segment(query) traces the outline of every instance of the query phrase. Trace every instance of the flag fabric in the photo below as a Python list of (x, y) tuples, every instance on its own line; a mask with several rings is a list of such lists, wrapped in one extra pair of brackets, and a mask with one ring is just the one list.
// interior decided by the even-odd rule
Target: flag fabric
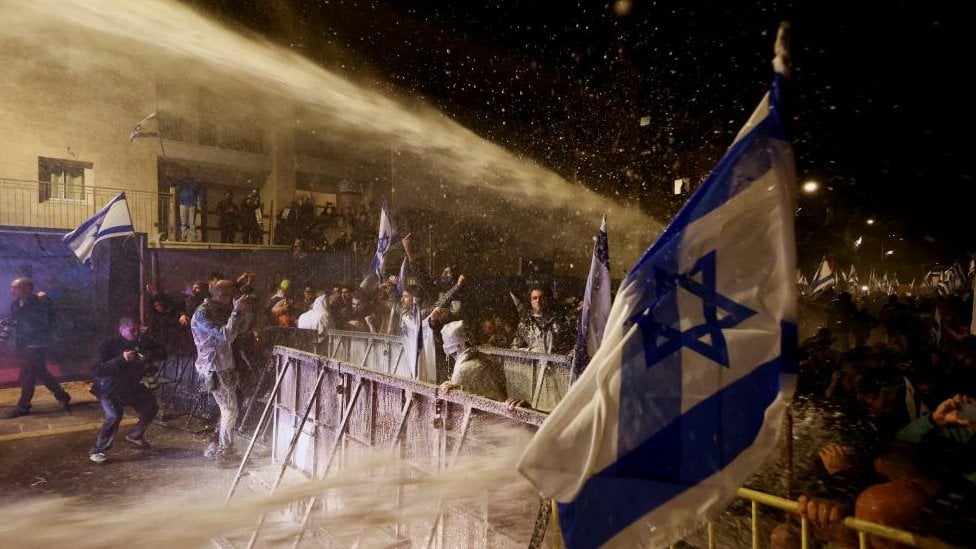
[(943, 275), (943, 281), (947, 287), (948, 293), (953, 293), (963, 288), (966, 283), (966, 276), (960, 264), (957, 261), (953, 266), (946, 270)]
[(575, 351), (573, 356), (571, 380), (577, 379), (599, 347), (603, 337), (611, 305), (608, 240), (606, 229), (606, 216), (604, 215), (594, 243), (590, 268), (584, 293), (582, 311), (577, 323), (577, 331)]
[(872, 269), (869, 275), (868, 285), (869, 287), (869, 293), (877, 292), (881, 290), (881, 284), (878, 278), (874, 269)]
[(143, 137), (153, 137), (158, 136), (158, 131), (154, 131), (150, 129), (151, 123), (156, 120), (156, 113), (154, 112), (135, 125), (130, 135), (130, 142), (133, 142), (135, 139)]
[(125, 194), (123, 191), (73, 231), (64, 236), (62, 240), (84, 264), (91, 265), (91, 257), (95, 246), (98, 242), (110, 238), (135, 234)]
[(852, 264), (849, 271), (847, 275), (847, 280), (848, 290), (855, 294), (860, 291), (859, 287), (859, 283), (858, 276), (856, 272), (855, 266)]
[(397, 279), (397, 295), (402, 296), (404, 291), (406, 287), (406, 282), (408, 271), (408, 257), (405, 256), (402, 261)]
[(385, 256), (391, 245), (395, 240), (397, 235), (393, 220), (390, 214), (388, 205), (385, 200), (382, 205), (381, 209), (376, 251), (367, 273), (360, 286), (365, 287), (369, 285), (369, 281), (371, 277), (375, 276), (377, 283), (382, 283), (384, 279), (384, 264)]
[(811, 294), (816, 294), (828, 288), (836, 285), (836, 281), (835, 270), (828, 259), (823, 258), (813, 278), (811, 286)]
[(559, 527), (567, 547), (643, 547), (667, 545), (720, 513), (773, 448), (795, 383), (796, 311), (794, 208), (795, 167), (779, 110), (780, 74), (770, 90), (710, 175), (622, 281), (611, 309), (603, 342), (583, 374), (534, 435), (516, 467), (545, 497), (557, 500)]
[(401, 323), (401, 338), (403, 349), (404, 362), (407, 372), (401, 372), (397, 371), (393, 374), (417, 379), (420, 374), (420, 354), (422, 350), (421, 341), (422, 326), (419, 307), (415, 300), (408, 311), (404, 311), (399, 320)]
[(805, 296), (809, 291), (809, 281), (799, 268), (796, 271), (796, 282), (799, 294)]

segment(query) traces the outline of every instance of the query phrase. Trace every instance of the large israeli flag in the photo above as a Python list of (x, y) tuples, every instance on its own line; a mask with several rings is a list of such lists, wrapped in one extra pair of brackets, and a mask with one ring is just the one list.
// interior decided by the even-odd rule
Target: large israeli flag
[(87, 265), (91, 265), (91, 257), (95, 245), (102, 240), (119, 236), (134, 235), (134, 230), (130, 213), (124, 192), (123, 191), (77, 228), (63, 237), (62, 241), (69, 246), (77, 257)]
[(611, 306), (611, 298), (608, 239), (606, 228), (606, 216), (604, 215), (594, 243), (590, 268), (584, 293), (582, 310), (577, 325), (577, 335), (572, 364), (572, 380), (577, 379), (588, 364), (591, 358), (596, 352), (602, 341)]
[(612, 307), (602, 345), (579, 380), (542, 425), (521, 458), (517, 468), (544, 496), (556, 499), (563, 539), (568, 547), (658, 547), (671, 543), (720, 513), (775, 445), (784, 411), (793, 394), (797, 304), (793, 201), (795, 181), (794, 159), (779, 113), (780, 75), (712, 173), (624, 279)]

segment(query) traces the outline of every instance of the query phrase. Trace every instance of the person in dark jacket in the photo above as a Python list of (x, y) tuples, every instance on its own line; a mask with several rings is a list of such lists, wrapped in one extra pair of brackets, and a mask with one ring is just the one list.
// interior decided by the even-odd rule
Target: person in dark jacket
[(53, 303), (45, 294), (35, 294), (32, 280), (27, 277), (19, 277), (11, 282), (10, 291), (13, 298), (10, 316), (5, 325), (13, 328), (16, 354), (20, 362), (20, 398), (10, 417), (20, 416), (29, 414), (37, 380), (41, 381), (54, 395), (65, 410), (70, 412), (70, 396), (47, 369), (46, 363), (47, 351), (52, 342), (55, 322), (55, 313)]
[(111, 448), (126, 406), (133, 408), (138, 415), (138, 422), (125, 437), (126, 441), (140, 449), (148, 448), (149, 444), (144, 437), (146, 429), (159, 409), (154, 395), (140, 382), (147, 365), (164, 354), (162, 347), (155, 343), (147, 332), (141, 330), (140, 322), (128, 317), (124, 317), (119, 320), (118, 334), (105, 339), (99, 345), (94, 362), (91, 392), (98, 397), (105, 416), (94, 446), (89, 450), (89, 459), (96, 463), (104, 463), (106, 459), (105, 452)]

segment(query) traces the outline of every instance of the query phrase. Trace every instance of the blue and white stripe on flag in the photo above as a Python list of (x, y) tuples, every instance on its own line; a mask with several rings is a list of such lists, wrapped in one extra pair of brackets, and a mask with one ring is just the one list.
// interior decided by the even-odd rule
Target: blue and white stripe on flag
[(362, 287), (367, 287), (370, 276), (375, 276), (378, 284), (384, 282), (384, 265), (385, 255), (397, 237), (396, 230), (386, 200), (382, 205), (381, 209), (376, 252), (364, 279), (360, 285)]
[(521, 458), (517, 468), (544, 496), (557, 500), (562, 537), (568, 548), (665, 546), (719, 514), (774, 447), (786, 406), (793, 394), (797, 304), (793, 202), (795, 179), (794, 159), (779, 113), (780, 75), (715, 169), (621, 283), (610, 313), (603, 343), (582, 375), (536, 433)]
[(62, 240), (84, 264), (91, 265), (91, 258), (95, 245), (104, 239), (135, 234), (130, 213), (124, 191), (115, 197), (107, 204), (73, 231), (64, 236)]
[(825, 257), (821, 262), (813, 278), (813, 281), (811, 285), (811, 294), (815, 294), (828, 288), (836, 285), (836, 278), (834, 270), (828, 260)]
[(595, 238), (590, 268), (584, 293), (582, 310), (577, 325), (577, 336), (572, 365), (572, 380), (578, 379), (599, 347), (602, 341), (611, 305), (611, 293), (610, 284), (608, 238), (606, 230), (606, 218), (604, 214), (598, 234)]

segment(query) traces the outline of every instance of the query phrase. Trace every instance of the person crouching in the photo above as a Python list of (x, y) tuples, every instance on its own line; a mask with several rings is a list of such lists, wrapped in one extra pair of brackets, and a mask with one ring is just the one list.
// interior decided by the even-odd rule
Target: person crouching
[(149, 445), (144, 436), (148, 426), (157, 414), (158, 404), (153, 394), (140, 382), (148, 363), (155, 359), (163, 358), (164, 350), (152, 340), (147, 332), (142, 331), (139, 321), (123, 316), (118, 323), (118, 334), (105, 339), (99, 344), (95, 360), (91, 393), (98, 397), (104, 413), (104, 419), (94, 446), (89, 450), (89, 458), (92, 462), (101, 464), (107, 460), (105, 453), (111, 448), (123, 416), (123, 411), (126, 406), (133, 408), (138, 415), (138, 421), (125, 437), (126, 441), (140, 449), (148, 449)]

